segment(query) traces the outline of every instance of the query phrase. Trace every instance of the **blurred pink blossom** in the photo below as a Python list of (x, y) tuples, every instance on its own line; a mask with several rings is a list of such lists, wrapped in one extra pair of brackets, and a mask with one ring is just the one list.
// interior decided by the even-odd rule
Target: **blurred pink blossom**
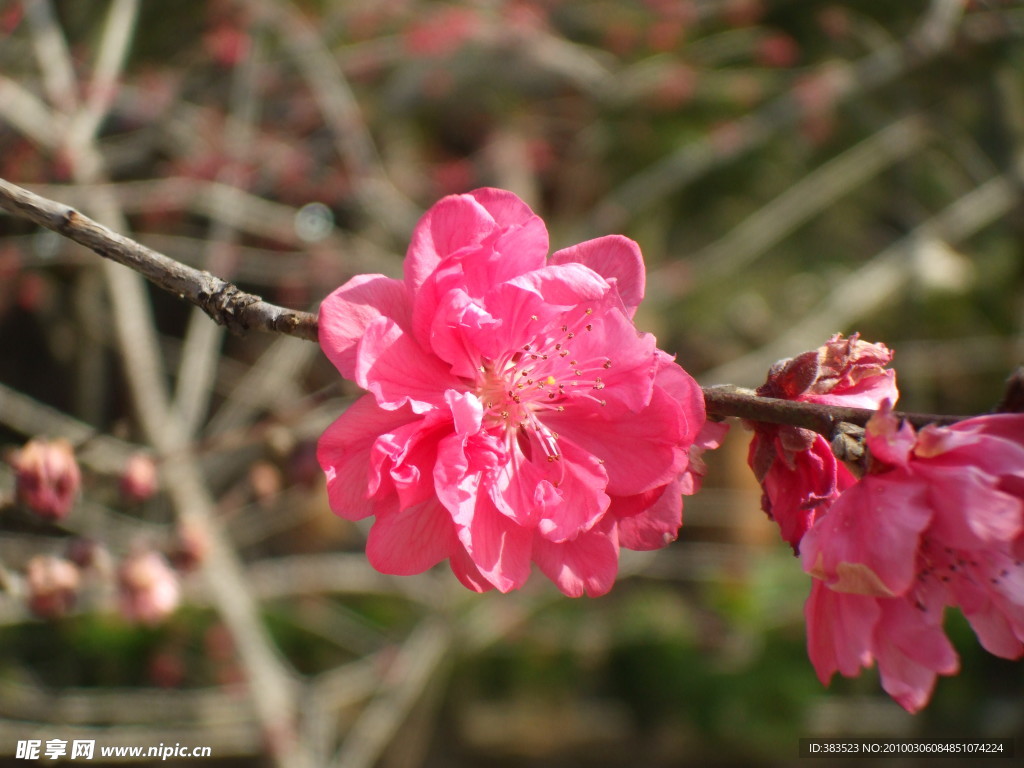
[(412, 21), (404, 32), (404, 44), (410, 55), (427, 58), (442, 58), (453, 54), (478, 33), (481, 27), (481, 19), (478, 11), (472, 8), (452, 6), (441, 6)]
[(804, 536), (800, 551), (804, 568), (816, 578), (806, 609), (809, 654), (820, 679), (826, 683), (836, 671), (849, 677), (877, 659), (884, 688), (905, 708), (915, 712), (928, 702), (938, 674), (955, 674), (959, 661), (942, 630), (943, 606), (959, 606), (987, 651), (1008, 659), (1024, 655), (1024, 429), (1024, 414), (1001, 414), (976, 417), (945, 427), (929, 426), (916, 433), (910, 425), (897, 423), (888, 401), (867, 425), (866, 442), (870, 454), (869, 473), (844, 493)]
[(74, 605), (80, 588), (81, 579), (77, 566), (67, 560), (47, 555), (36, 555), (26, 565), (26, 586), (29, 609), (37, 616), (44, 618), (56, 618), (66, 615)]
[[(804, 533), (855, 480), (850, 471), (836, 459), (827, 440), (812, 431), (793, 426), (754, 422), (748, 462), (763, 489), (762, 508), (779, 526), (782, 536), (797, 552)], [(896, 400), (895, 372), (885, 369), (893, 354), (884, 345), (863, 342), (856, 333), (845, 339), (837, 333), (823, 347), (777, 363), (770, 369), (766, 383), (756, 391), (763, 397), (854, 407), (877, 408), (885, 399)]]
[(146, 500), (153, 496), (158, 486), (158, 474), (156, 464), (150, 455), (143, 453), (135, 453), (130, 456), (126, 462), (121, 476), (119, 486), (122, 497), (132, 503), (138, 503)]
[(632, 318), (644, 292), (644, 266), (637, 244), (619, 235), (598, 238), (547, 256), (548, 236), (543, 222), (513, 193), (482, 189), (438, 201), (418, 223), (406, 258), (404, 281), (371, 274), (354, 278), (323, 300), (319, 315), (321, 348), (342, 374), (367, 390), (321, 437), (317, 455), (326, 473), (333, 511), (351, 521), (377, 515), (367, 543), (368, 559), (380, 572), (416, 574), (445, 559), (465, 586), (478, 591), (517, 589), (526, 582), (533, 562), (568, 595), (600, 595), (610, 590), (617, 572), (619, 548), (654, 549), (674, 539), (681, 524), (682, 493), (699, 481), (688, 473), (689, 452), (705, 421), (701, 389), (670, 356), (658, 350), (653, 336), (636, 332)]
[(12, 461), (16, 474), (17, 499), (40, 517), (51, 520), (58, 520), (66, 517), (77, 499), (81, 483), (81, 474), (70, 443), (65, 439), (47, 440), (33, 439), (14, 454)]
[(160, 622), (177, 608), (180, 598), (180, 589), (177, 575), (162, 555), (152, 550), (141, 550), (130, 555), (121, 562), (117, 575), (120, 611), (125, 618), (131, 621), (152, 625)]

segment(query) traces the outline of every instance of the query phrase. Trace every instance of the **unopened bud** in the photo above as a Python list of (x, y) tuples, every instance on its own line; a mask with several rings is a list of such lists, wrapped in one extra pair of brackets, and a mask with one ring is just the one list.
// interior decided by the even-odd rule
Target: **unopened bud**
[(119, 604), (122, 615), (129, 620), (151, 625), (160, 622), (176, 609), (180, 598), (180, 590), (177, 576), (163, 556), (151, 549), (130, 555), (121, 563), (118, 573)]
[(28, 607), (36, 615), (42, 618), (57, 618), (65, 615), (73, 608), (80, 586), (80, 576), (78, 568), (67, 560), (47, 555), (39, 555), (32, 558), (26, 566), (26, 580)]
[(120, 479), (120, 490), (122, 495), (128, 502), (137, 503), (147, 500), (156, 492), (158, 485), (158, 477), (156, 465), (152, 457), (143, 453), (136, 453), (131, 456), (126, 463)]
[(61, 439), (50, 441), (33, 439), (14, 454), (12, 462), (17, 478), (17, 498), (24, 505), (40, 516), (50, 520), (59, 520), (67, 516), (76, 501), (81, 482), (81, 474), (71, 445), (67, 440)]

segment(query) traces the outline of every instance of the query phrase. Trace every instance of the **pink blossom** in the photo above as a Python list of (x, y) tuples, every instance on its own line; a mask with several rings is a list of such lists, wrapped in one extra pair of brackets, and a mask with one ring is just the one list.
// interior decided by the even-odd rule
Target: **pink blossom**
[[(762, 508), (779, 526), (783, 537), (798, 552), (801, 537), (855, 479), (848, 469), (836, 459), (827, 440), (814, 432), (798, 427), (757, 422), (751, 424), (754, 434), (750, 447), (748, 462), (763, 488)], [(854, 407), (877, 408), (883, 400), (897, 398), (895, 372), (883, 369), (891, 361), (892, 352), (883, 345), (863, 342), (856, 333), (846, 339), (837, 333), (823, 347), (777, 363), (771, 369), (765, 384), (756, 391), (760, 396), (807, 402)]]
[(81, 473), (74, 455), (74, 449), (68, 441), (63, 439), (48, 440), (32, 439), (15, 454), (12, 461), (17, 477), (17, 499), (42, 518), (59, 521), (67, 516), (77, 500), (81, 482)]
[(332, 510), (351, 521), (376, 515), (367, 543), (367, 557), (376, 569), (391, 574), (416, 574), (446, 559), (461, 582), (472, 590), (513, 590), (525, 584), (533, 562), (568, 595), (600, 595), (612, 588), (621, 547), (653, 550), (674, 539), (681, 524), (681, 493), (695, 486), (688, 453), (704, 423), (703, 394), (689, 375), (657, 346), (653, 335), (638, 333), (631, 320), (644, 292), (644, 267), (637, 244), (621, 236), (606, 236), (557, 252), (549, 259), (545, 224), (516, 196), (503, 190), (483, 189), (442, 199), (417, 224), (406, 259), (404, 281), (371, 274), (354, 278), (323, 300), (319, 315), (321, 347), (342, 374), (367, 390), (321, 437), (317, 456), (327, 475)]
[(849, 676), (878, 660), (883, 686), (903, 707), (915, 712), (928, 702), (938, 674), (955, 674), (958, 659), (942, 630), (943, 606), (959, 606), (987, 650), (1006, 659), (1024, 656), (1024, 565), (1021, 560), (1024, 537), (1024, 414), (1003, 414), (975, 417), (947, 427), (929, 426), (917, 432), (908, 424), (899, 425), (888, 401), (867, 425), (866, 442), (871, 458), (868, 474), (844, 493), (804, 536), (801, 546), (802, 565), (816, 579), (806, 609), (809, 654), (821, 681), (827, 682), (836, 671)]
[(152, 457), (144, 453), (134, 453), (128, 458), (122, 471), (119, 486), (122, 497), (132, 503), (140, 503), (149, 499), (155, 494), (158, 488), (158, 472), (156, 464)]

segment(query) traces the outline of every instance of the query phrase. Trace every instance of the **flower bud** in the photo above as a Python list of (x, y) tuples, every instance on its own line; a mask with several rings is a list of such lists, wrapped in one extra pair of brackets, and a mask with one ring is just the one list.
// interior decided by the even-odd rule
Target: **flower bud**
[(175, 610), (180, 600), (180, 590), (177, 576), (163, 556), (153, 550), (146, 550), (128, 556), (122, 562), (118, 571), (119, 606), (122, 614), (128, 620), (151, 625), (160, 622)]
[(50, 520), (57, 520), (65, 518), (76, 501), (81, 482), (81, 474), (71, 445), (67, 440), (61, 439), (50, 441), (33, 439), (15, 453), (12, 462), (17, 478), (17, 498), (23, 504), (41, 517)]
[(44, 618), (56, 618), (66, 615), (74, 605), (80, 585), (80, 576), (78, 568), (72, 563), (63, 559), (47, 555), (39, 555), (32, 558), (26, 566), (26, 579), (28, 607), (37, 616)]
[(151, 456), (143, 453), (136, 453), (131, 456), (126, 463), (120, 481), (120, 490), (124, 499), (131, 503), (137, 503), (147, 500), (156, 492), (158, 485), (158, 478), (156, 465)]

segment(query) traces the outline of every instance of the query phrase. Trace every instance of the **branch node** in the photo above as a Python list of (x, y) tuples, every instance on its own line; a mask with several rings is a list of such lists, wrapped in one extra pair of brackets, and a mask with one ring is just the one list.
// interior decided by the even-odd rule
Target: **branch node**
[(244, 318), (246, 308), (261, 301), (261, 297), (243, 291), (232, 283), (221, 280), (204, 271), (203, 276), (207, 280), (209, 287), (200, 289), (196, 297), (197, 304), (218, 324), (227, 327), (232, 333), (243, 334), (249, 327)]

